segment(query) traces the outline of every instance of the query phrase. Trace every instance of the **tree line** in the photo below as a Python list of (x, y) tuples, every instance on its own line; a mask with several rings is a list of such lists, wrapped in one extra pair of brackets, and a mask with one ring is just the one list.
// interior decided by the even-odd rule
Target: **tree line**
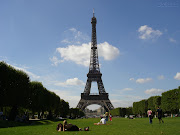
[[(41, 82), (34, 81), (30, 81), (30, 79), (28, 75), (24, 72), (20, 70), (17, 70), (4, 62), (0, 62), (0, 111), (6, 113), (8, 120), (15, 120), (16, 116), (19, 114), (20, 110), (24, 110), (23, 112), (25, 113), (29, 111), (33, 114), (31, 115), (34, 116), (34, 114), (38, 114), (39, 119), (40, 118), (45, 117), (45, 112), (47, 118), (50, 119), (58, 116), (65, 117), (70, 114), (68, 113), (75, 115), (79, 115), (79, 114), (83, 115), (80, 111), (73, 108), (69, 109), (69, 103), (60, 98), (60, 97), (53, 92), (50, 91), (45, 88)], [(72, 111), (75, 110), (77, 111)]]
[(132, 107), (125, 108), (119, 107), (120, 108), (116, 108), (110, 111), (110, 112), (112, 116), (116, 116), (125, 117), (127, 114), (127, 116), (132, 115)]
[(164, 92), (163, 92), (161, 96), (151, 96), (150, 98), (141, 100), (142, 101), (134, 102), (133, 103), (133, 107), (125, 108), (116, 108), (113, 110), (111, 110), (112, 115), (117, 116), (125, 117), (123, 116), (133, 114), (135, 115), (138, 115), (143, 117), (147, 116), (147, 110), (150, 109), (152, 110), (155, 115), (158, 105), (163, 111), (163, 113), (171, 114), (172, 117), (172, 114), (178, 114), (180, 110), (180, 85), (178, 88), (174, 89)]
[(134, 114), (138, 114), (142, 116), (146, 116), (147, 112), (147, 111), (149, 108), (154, 112), (156, 112), (158, 106), (160, 106), (163, 111), (163, 113), (172, 114), (170, 115), (179, 113), (180, 105), (180, 85), (178, 88), (167, 91), (162, 93), (162, 96), (153, 96), (147, 99), (142, 100), (138, 102), (134, 102), (133, 105), (133, 112)]

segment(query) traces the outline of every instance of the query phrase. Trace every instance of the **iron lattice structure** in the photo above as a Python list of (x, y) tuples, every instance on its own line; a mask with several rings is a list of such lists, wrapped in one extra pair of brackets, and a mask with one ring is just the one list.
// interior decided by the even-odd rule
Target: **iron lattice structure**
[[(88, 106), (92, 104), (97, 104), (103, 107), (107, 111), (114, 109), (114, 108), (108, 97), (108, 93), (106, 93), (101, 77), (102, 77), (102, 73), (100, 71), (98, 57), (97, 43), (96, 32), (96, 25), (97, 21), (93, 11), (93, 16), (91, 20), (92, 28), (92, 32), (91, 47), (90, 64), (89, 68), (89, 72), (87, 75), (87, 80), (85, 88), (83, 93), (81, 93), (81, 98), (77, 106), (77, 108), (79, 108), (83, 111)], [(92, 82), (97, 82), (98, 89), (99, 93), (94, 95), (90, 94), (91, 86)]]

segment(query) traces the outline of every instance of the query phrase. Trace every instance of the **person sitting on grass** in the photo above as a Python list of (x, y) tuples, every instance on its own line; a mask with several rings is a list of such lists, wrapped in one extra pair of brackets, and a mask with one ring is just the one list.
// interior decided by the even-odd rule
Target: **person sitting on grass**
[(106, 124), (106, 119), (105, 118), (101, 118), (100, 123), (102, 124)]
[(100, 122), (96, 123), (93, 124), (95, 125), (102, 125), (106, 124), (106, 119), (103, 117), (102, 116)]

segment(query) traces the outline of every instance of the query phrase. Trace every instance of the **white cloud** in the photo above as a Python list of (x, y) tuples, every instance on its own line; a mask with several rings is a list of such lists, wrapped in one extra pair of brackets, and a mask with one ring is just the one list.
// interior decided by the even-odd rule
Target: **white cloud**
[(169, 38), (169, 41), (173, 43), (177, 43), (177, 41), (175, 39), (171, 38)]
[(157, 77), (159, 78), (157, 79), (162, 80), (166, 78), (162, 75), (161, 75)]
[[(60, 54), (61, 58), (61, 60), (54, 56), (55, 57), (50, 58), (51, 62), (56, 66), (60, 63), (66, 61), (72, 61), (76, 63), (77, 64), (82, 65), (88, 67), (90, 62), (91, 43), (92, 42), (87, 43), (87, 41), (90, 41), (90, 37), (80, 31), (79, 31), (75, 28), (71, 28), (63, 32), (64, 36), (64, 40), (61, 41), (61, 43), (69, 44), (68, 46), (63, 48), (63, 47), (56, 48), (56, 51)], [(98, 44), (98, 56), (104, 58), (104, 60), (111, 60), (116, 58), (120, 53), (119, 49), (111, 45), (107, 42), (102, 43)]]
[(152, 81), (152, 78), (140, 78), (136, 80), (136, 83), (141, 83), (139, 84), (147, 83)]
[(159, 95), (163, 92), (165, 91), (161, 89), (151, 88), (153, 89), (148, 89), (144, 92), (147, 94), (152, 95)]
[(149, 39), (154, 39), (160, 37), (162, 34), (162, 32), (158, 30), (154, 30), (150, 27), (146, 25), (142, 26), (138, 29), (139, 35), (140, 33), (139, 38), (144, 40)]
[(174, 76), (174, 79), (179, 80), (180, 80), (180, 72), (176, 72), (178, 73)]
[(61, 42), (61, 43), (70, 44), (80, 44), (84, 42), (86, 42), (90, 40), (90, 37), (80, 31), (79, 31), (75, 28), (71, 28), (65, 31), (64, 32), (63, 34), (64, 38)]
[(60, 63), (64, 61), (60, 60), (57, 60), (59, 59), (55, 56), (52, 57), (54, 58), (50, 58), (50, 60), (53, 64), (52, 65), (56, 66)]
[(122, 91), (132, 91), (134, 89), (130, 88), (126, 88), (122, 89)]
[(87, 67), (89, 66), (90, 56), (90, 43), (88, 44), (82, 44), (81, 46), (71, 45), (67, 46), (69, 47), (63, 48), (58, 48), (56, 49), (59, 54), (60, 52), (60, 55), (62, 59), (62, 61), (72, 61), (76, 63), (77, 64), (79, 64)]
[(111, 60), (117, 57), (120, 53), (119, 49), (111, 45), (107, 42), (102, 43), (98, 44), (98, 49), (99, 53), (98, 51), (100, 57), (102, 57), (106, 60)]
[(77, 79), (79, 78), (74, 78), (72, 79), (68, 79), (64, 82), (55, 83), (55, 85), (60, 86), (83, 86), (86, 84), (81, 80)]
[[(90, 55), (91, 47), (91, 43), (86, 44), (86, 43), (83, 44), (79, 46), (75, 45), (69, 45), (68, 47), (64, 48), (58, 48), (56, 49), (58, 53), (60, 53), (61, 58), (62, 58), (61, 62), (66, 61), (72, 61), (76, 63), (77, 64), (82, 65), (88, 67), (90, 62)], [(111, 45), (107, 42), (103, 42), (105, 43), (100, 43), (98, 46), (98, 53), (99, 57), (103, 57), (105, 61), (106, 60), (111, 60), (116, 58), (120, 53), (119, 49)], [(60, 61), (57, 59), (53, 60), (56, 61)]]

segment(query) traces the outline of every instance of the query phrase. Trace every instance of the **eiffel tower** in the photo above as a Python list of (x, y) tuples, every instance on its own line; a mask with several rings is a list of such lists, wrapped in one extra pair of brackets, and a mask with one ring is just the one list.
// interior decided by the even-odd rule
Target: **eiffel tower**
[[(87, 75), (87, 80), (85, 88), (83, 93), (81, 93), (81, 98), (77, 106), (77, 108), (81, 109), (83, 111), (88, 106), (92, 104), (97, 104), (103, 107), (107, 111), (114, 109), (114, 108), (108, 97), (108, 93), (106, 93), (103, 83), (101, 78), (102, 74), (100, 71), (98, 57), (97, 43), (96, 34), (96, 25), (97, 21), (95, 16), (94, 15), (94, 9), (93, 12), (93, 16), (91, 20), (92, 28), (92, 32), (91, 47), (90, 64), (89, 68), (89, 72)], [(92, 82), (97, 82), (97, 83), (99, 94), (92, 94), (90, 93), (91, 87)]]

